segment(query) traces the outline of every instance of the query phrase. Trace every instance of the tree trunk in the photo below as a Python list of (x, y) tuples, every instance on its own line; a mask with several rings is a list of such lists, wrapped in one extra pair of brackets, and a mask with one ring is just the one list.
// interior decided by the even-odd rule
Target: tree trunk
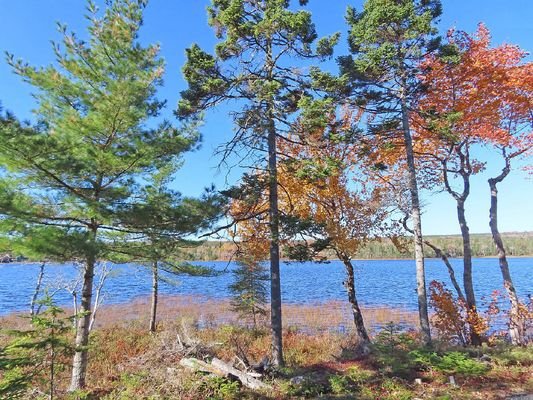
[[(75, 343), (75, 351), (73, 360), (71, 381), (69, 391), (74, 391), (85, 388), (86, 383), (86, 375), (88, 360), (88, 355), (89, 329), (91, 317), (91, 312), (94, 272), (96, 262), (96, 258), (93, 248), (86, 261), (84, 271), (79, 315), (77, 321)], [(96, 230), (91, 231), (91, 244), (95, 243), (96, 235)]]
[(507, 261), (505, 248), (498, 228), (497, 219), (497, 183), (502, 180), (509, 173), (503, 172), (500, 179), (488, 179), (491, 195), (491, 203), (489, 215), (490, 219), (489, 223), (493, 239), (498, 252), (499, 263), (505, 287), (509, 297), (511, 305), (509, 327), (509, 333), (511, 341), (514, 345), (521, 345), (523, 341), (523, 322), (520, 316), (519, 305), (519, 300), (512, 279)]
[(416, 170), (412, 140), (409, 124), (409, 116), (405, 96), (402, 96), (401, 100), (402, 110), (402, 124), (408, 171), (408, 181), (411, 204), (411, 217), (413, 224), (417, 288), (418, 303), (421, 332), (423, 336), (423, 340), (426, 345), (431, 345), (431, 337), (428, 310), (427, 292), (426, 288), (424, 259), (422, 230), (421, 223), (421, 212), (416, 174)]
[(268, 134), (269, 172), (269, 205), (270, 227), (270, 262), (271, 284), (271, 319), (272, 341), (272, 360), (274, 365), (279, 366), (283, 366), (282, 337), (282, 323), (280, 266), (279, 243), (279, 221), (278, 198), (277, 173), (276, 135), (273, 122)]
[(149, 326), (149, 331), (153, 333), (156, 331), (156, 320), (158, 300), (158, 264), (156, 260), (152, 264), (152, 287), (151, 306), (151, 310)]
[[(460, 286), (457, 281), (455, 275), (455, 271), (448, 258), (448, 257), (444, 251), (426, 239), (422, 242), (429, 247), (434, 251), (436, 257), (441, 258), (443, 262), (447, 268), (450, 279), (457, 293), (459, 299), (466, 302)], [(401, 221), (404, 228), (409, 233), (413, 234), (413, 230), (408, 227), (407, 223), (408, 215), (406, 215)]]
[[(472, 268), (472, 255), (469, 230), (465, 215), (464, 200), (458, 198), (457, 203), (457, 213), (462, 237), (463, 247), (463, 281), (467, 305), (469, 310), (477, 313), (476, 302), (473, 283)], [(481, 339), (478, 333), (471, 329), (471, 344), (478, 346), (481, 344)]]
[(363, 316), (358, 304), (357, 297), (356, 299), (355, 284), (354, 269), (351, 260), (347, 257), (341, 256), (342, 261), (346, 267), (347, 278), (345, 282), (345, 286), (347, 291), (348, 297), (352, 310), (353, 317), (354, 323), (356, 330), (358, 336), (363, 345), (369, 343), (370, 341), (366, 328), (365, 328)]
[[(270, 250), (271, 300), (271, 321), (272, 343), (272, 361), (274, 365), (279, 367), (284, 366), (282, 342), (282, 309), (281, 290), (280, 267), (279, 240), (279, 220), (278, 197), (277, 160), (277, 156), (275, 114), (275, 107), (274, 100), (272, 97), (268, 100), (267, 107), (267, 122), (268, 162), (269, 196)], [(272, 51), (272, 44), (270, 40), (267, 45), (266, 59), (265, 61), (269, 79), (272, 79), (272, 70), (273, 66)]]
[(461, 288), (456, 279), (454, 269), (449, 260), (447, 255), (439, 248), (428, 241), (424, 239), (424, 243), (434, 250), (436, 256), (442, 259), (447, 268), (450, 279), (455, 289), (459, 299), (466, 302), (466, 300), (461, 289)]
[(35, 306), (36, 306), (39, 294), (40, 294), (42, 282), (44, 275), (46, 262), (42, 262), (40, 266), (40, 270), (38, 276), (34, 293), (31, 300), (30, 307), (30, 316), (34, 316), (39, 312), (37, 311)]

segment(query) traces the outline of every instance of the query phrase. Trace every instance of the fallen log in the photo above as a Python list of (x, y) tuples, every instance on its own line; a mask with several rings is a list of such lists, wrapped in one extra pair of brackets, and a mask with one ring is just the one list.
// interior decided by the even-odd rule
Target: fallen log
[(254, 390), (263, 389), (268, 389), (271, 387), (247, 373), (239, 370), (219, 359), (215, 358), (211, 359), (211, 364), (205, 362), (194, 358), (184, 358), (180, 360), (179, 364), (183, 367), (196, 371), (214, 374), (226, 378), (231, 377), (239, 380), (246, 387)]
[(182, 358), (179, 363), (183, 367), (190, 369), (196, 372), (203, 372), (213, 374), (220, 376), (228, 376), (225, 372), (218, 369), (210, 364), (209, 364), (204, 361), (194, 358)]
[(270, 386), (247, 373), (239, 370), (219, 359), (213, 358), (211, 361), (211, 365), (220, 370), (225, 371), (227, 375), (231, 375), (239, 379), (243, 385), (251, 389), (257, 390), (258, 389), (268, 389)]

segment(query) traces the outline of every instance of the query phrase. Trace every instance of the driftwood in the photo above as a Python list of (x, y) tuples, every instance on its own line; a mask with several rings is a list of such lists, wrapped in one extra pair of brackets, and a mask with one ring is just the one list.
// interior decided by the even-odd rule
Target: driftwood
[(226, 376), (223, 372), (219, 370), (210, 364), (204, 361), (194, 358), (184, 358), (180, 360), (179, 364), (183, 367), (190, 369), (196, 372), (202, 372), (209, 373), (221, 376)]
[(248, 373), (239, 370), (219, 359), (215, 358), (211, 359), (211, 364), (194, 358), (184, 358), (179, 361), (181, 366), (191, 370), (214, 374), (218, 376), (237, 379), (246, 387), (254, 390), (271, 388), (270, 386), (257, 379), (257, 378)]
[(269, 386), (247, 373), (239, 370), (217, 358), (212, 358), (211, 365), (225, 372), (229, 375), (234, 376), (240, 380), (243, 385), (251, 389), (265, 389), (269, 387)]

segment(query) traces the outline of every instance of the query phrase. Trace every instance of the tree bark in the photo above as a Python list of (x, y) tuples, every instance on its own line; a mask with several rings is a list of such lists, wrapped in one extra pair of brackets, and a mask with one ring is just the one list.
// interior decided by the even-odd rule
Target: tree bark
[(450, 262), (447, 255), (439, 248), (428, 241), (424, 239), (424, 243), (431, 248), (432, 248), (436, 256), (442, 259), (447, 268), (450, 279), (455, 289), (459, 299), (466, 302), (466, 300), (461, 289), (460, 285), (459, 285), (455, 276), (455, 272), (453, 267)]
[[(271, 295), (271, 322), (272, 344), (272, 361), (274, 365), (279, 367), (284, 366), (282, 342), (282, 310), (279, 245), (279, 219), (278, 196), (277, 162), (276, 129), (274, 112), (275, 109), (274, 98), (269, 98), (267, 105), (267, 112), (268, 172), (269, 194), (269, 213), (270, 235), (270, 261)], [(270, 40), (267, 45), (266, 60), (266, 67), (269, 79), (272, 80), (272, 70), (273, 66), (272, 51), (272, 44)]]
[(35, 307), (41, 290), (42, 281), (44, 276), (46, 262), (41, 262), (40, 268), (38, 276), (34, 293), (31, 300), (30, 307), (30, 315), (33, 316), (37, 314), (38, 312), (38, 308), (36, 311)]
[(348, 257), (340, 255), (340, 257), (345, 266), (347, 277), (345, 284), (348, 296), (348, 299), (352, 309), (353, 318), (356, 331), (359, 338), (363, 345), (369, 343), (370, 339), (365, 326), (363, 316), (358, 304), (355, 289), (355, 284), (354, 269), (353, 265), (351, 261)]
[[(467, 305), (469, 310), (477, 313), (476, 301), (473, 283), (472, 268), (472, 255), (469, 228), (466, 220), (464, 204), (465, 204), (464, 199), (457, 199), (457, 212), (463, 243), (463, 281)], [(481, 339), (477, 332), (471, 329), (471, 344), (478, 347), (481, 343)]]
[(156, 260), (152, 264), (152, 287), (151, 306), (151, 310), (149, 326), (149, 331), (153, 333), (156, 331), (156, 320), (158, 300), (158, 264)]
[[(453, 286), (457, 293), (459, 299), (466, 302), (460, 286), (457, 281), (455, 275), (455, 271), (448, 258), (448, 257), (444, 251), (426, 239), (422, 242), (429, 247), (434, 251), (436, 257), (441, 258), (443, 262), (447, 268), (449, 276)], [(407, 222), (409, 216), (407, 214), (401, 221), (402, 224), (405, 230), (413, 235), (413, 230), (408, 227)]]
[(270, 262), (271, 284), (271, 319), (272, 341), (272, 360), (274, 365), (279, 366), (283, 366), (282, 335), (282, 312), (280, 268), (279, 241), (279, 221), (278, 198), (277, 173), (276, 135), (273, 122), (268, 134), (269, 170), (269, 205), (270, 227)]
[(411, 217), (413, 224), (417, 288), (418, 306), (421, 331), (425, 345), (431, 345), (431, 336), (429, 320), (427, 294), (425, 276), (425, 270), (422, 229), (421, 224), (421, 212), (416, 174), (416, 170), (412, 140), (409, 123), (409, 113), (405, 97), (405, 95), (401, 95), (402, 119), (402, 127), (406, 152), (406, 158), (408, 170), (408, 181), (411, 204)]
[[(71, 381), (69, 391), (74, 391), (85, 388), (86, 383), (86, 375), (88, 360), (88, 355), (89, 329), (91, 317), (91, 312), (93, 288), (94, 272), (96, 261), (95, 249), (91, 249), (87, 257), (84, 270), (79, 316), (77, 320), (75, 343), (75, 350), (72, 367)], [(91, 245), (95, 244), (96, 236), (96, 229), (93, 229), (90, 234)]]
[(514, 345), (519, 345), (523, 344), (524, 328), (522, 319), (520, 315), (520, 305), (518, 296), (516, 292), (510, 272), (508, 262), (506, 256), (506, 251), (498, 228), (497, 217), (498, 196), (497, 184), (503, 180), (510, 172), (510, 168), (507, 161), (506, 166), (500, 175), (496, 178), (492, 178), (488, 180), (491, 196), (491, 202), (489, 214), (490, 219), (489, 224), (494, 242), (498, 252), (499, 263), (504, 283), (511, 305), (509, 327), (509, 333), (511, 341)]

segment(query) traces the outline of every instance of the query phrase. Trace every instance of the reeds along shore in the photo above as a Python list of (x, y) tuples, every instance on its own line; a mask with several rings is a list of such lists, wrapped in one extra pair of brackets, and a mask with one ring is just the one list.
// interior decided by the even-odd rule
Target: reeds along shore
[[(202, 328), (211, 328), (222, 325), (232, 325), (244, 327), (249, 327), (252, 322), (244, 320), (233, 311), (229, 299), (216, 299), (198, 296), (176, 295), (178, 296), (160, 296), (158, 310), (158, 320), (164, 322), (185, 318)], [(308, 304), (284, 304), (283, 309), (284, 326), (290, 329), (294, 329), (309, 333), (327, 332), (350, 333), (353, 327), (353, 322), (348, 302), (339, 301), (329, 301), (324, 303)], [(105, 305), (99, 310), (96, 320), (95, 328), (107, 328), (119, 324), (126, 324), (133, 321), (140, 324), (144, 323), (148, 324), (150, 301), (148, 297), (137, 299), (129, 303)], [(376, 331), (391, 322), (406, 328), (416, 328), (418, 323), (417, 312), (398, 307), (380, 306), (363, 308), (364, 318), (370, 329)], [(12, 327), (27, 323), (26, 319), (18, 317), (16, 312), (0, 319), (0, 327)], [(267, 326), (267, 319), (259, 320), (259, 326)]]

